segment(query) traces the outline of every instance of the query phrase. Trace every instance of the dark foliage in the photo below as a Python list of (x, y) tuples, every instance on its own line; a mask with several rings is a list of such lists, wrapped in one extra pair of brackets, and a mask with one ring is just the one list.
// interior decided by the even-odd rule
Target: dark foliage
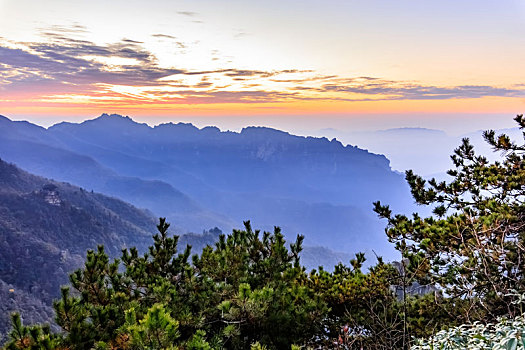
[(25, 320), (31, 322), (51, 321), (53, 319), (51, 305), (53, 299), (59, 297), (60, 285), (68, 284), (68, 273), (83, 265), (85, 250), (98, 244), (104, 244), (111, 256), (117, 256), (123, 247), (130, 245), (145, 249), (150, 240), (154, 219), (147, 213), (121, 201), (95, 193), (88, 192), (80, 188), (31, 175), (10, 164), (0, 161), (0, 292), (2, 296), (0, 300), (0, 334), (7, 331), (8, 313), (16, 310), (20, 311)]
[(453, 324), (446, 309), (451, 313), (456, 305), (449, 305), (438, 293), (419, 297), (405, 293), (402, 300), (396, 296), (394, 285), (407, 287), (408, 283), (398, 268), (381, 260), (366, 273), (361, 270), (365, 259), (362, 253), (350, 262), (350, 267), (339, 264), (333, 273), (322, 270), (307, 273), (300, 263), (303, 236), (287, 247), (283, 235), (277, 227), (273, 233), (255, 231), (247, 221), (243, 230), (235, 230), (228, 236), (221, 234), (217, 243), (205, 247), (199, 255), (191, 255), (191, 248), (178, 249), (179, 236), (169, 236), (166, 220), (161, 219), (149, 250), (141, 255), (136, 248), (124, 249), (119, 260), (111, 260), (101, 245), (96, 251), (88, 251), (84, 267), (70, 275), (71, 288), (62, 288), (62, 297), (55, 302), (56, 322), (64, 332), (60, 336), (49, 334), (42, 328), (34, 338), (28, 332), (36, 327), (29, 327), (27, 332), (16, 331), (21, 326), (15, 318), (7, 347), (41, 346), (40, 341), (52, 342), (57, 347), (81, 349), (141, 349), (188, 348), (196, 342), (203, 348), (246, 349), (256, 342), (274, 350), (289, 348), (294, 344), (319, 347), (333, 347), (335, 343), (348, 348), (374, 348), (383, 349), (406, 348), (411, 335), (426, 336), (445, 325)]

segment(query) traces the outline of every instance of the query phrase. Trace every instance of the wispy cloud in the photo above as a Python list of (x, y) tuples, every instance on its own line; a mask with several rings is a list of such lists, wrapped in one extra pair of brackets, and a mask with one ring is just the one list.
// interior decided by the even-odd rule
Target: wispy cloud
[(352, 79), (336, 79), (336, 81), (328, 83), (317, 89), (318, 92), (333, 92), (345, 94), (351, 94), (377, 96), (381, 99), (388, 100), (437, 100), (452, 99), (479, 98), (491, 96), (496, 97), (525, 97), (525, 89), (518, 87), (505, 88), (486, 85), (464, 85), (449, 87), (445, 87), (426, 85), (410, 82), (401, 82), (369, 77), (360, 77)]
[(52, 25), (44, 28), (40, 28), (40, 32), (56, 33), (73, 34), (84, 34), (88, 33), (88, 28), (78, 23), (74, 23), (70, 25)]
[(0, 62), (6, 67), (0, 74), (9, 82), (4, 75), (15, 75), (19, 77), (14, 83), (24, 80), (35, 82), (44, 80), (53, 81), (59, 84), (89, 85), (94, 84), (145, 85), (153, 84), (157, 79), (184, 72), (177, 69), (159, 67), (153, 54), (144, 49), (140, 42), (128, 39), (102, 46), (83, 40), (54, 35), (52, 41), (46, 42), (17, 43), (16, 47), (0, 46)]
[(192, 17), (196, 17), (198, 14), (198, 13), (191, 11), (178, 11), (177, 13), (184, 16)]
[[(469, 99), (487, 97), (525, 97), (525, 86), (519, 85), (504, 87), (483, 85), (434, 86), (418, 82), (396, 81), (369, 76), (353, 77), (343, 77), (335, 75), (323, 75), (311, 70), (290, 69), (270, 71), (266, 70), (229, 68), (219, 69), (188, 70), (182, 68), (161, 66), (154, 53), (146, 49), (142, 42), (126, 37), (117, 42), (101, 45), (81, 38), (86, 28), (77, 25), (70, 27), (56, 27), (42, 30), (43, 42), (10, 42), (0, 39), (0, 101), (16, 101), (22, 99), (37, 101), (63, 103), (80, 100), (103, 104), (110, 102), (115, 105), (149, 104), (272, 103), (306, 101), (360, 101)], [(169, 40), (184, 49), (186, 45), (173, 35), (158, 33), (151, 35), (160, 40)], [(209, 61), (223, 57), (218, 50), (213, 50)], [(193, 12), (180, 12), (186, 16), (196, 16)]]
[(181, 49), (185, 49), (188, 48), (188, 44), (185, 43), (177, 39), (177, 37), (171, 35), (165, 34), (153, 34), (152, 37), (156, 37), (159, 41), (168, 42), (175, 45), (177, 47)]
[(165, 34), (153, 34), (152, 36), (157, 38), (166, 39), (178, 39), (174, 36)]

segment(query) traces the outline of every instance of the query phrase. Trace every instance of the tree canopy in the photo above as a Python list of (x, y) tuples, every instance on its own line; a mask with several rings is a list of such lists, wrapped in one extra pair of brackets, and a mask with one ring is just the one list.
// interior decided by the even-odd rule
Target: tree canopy
[[(525, 291), (525, 229), (525, 145), (518, 145), (506, 135), (496, 135), (493, 130), (484, 132), (484, 138), (502, 157), (501, 161), (489, 162), (486, 157), (476, 154), (468, 139), (464, 139), (451, 158), (455, 167), (447, 173), (453, 179), (449, 182), (427, 181), (409, 171), (405, 173), (416, 203), (433, 206), (434, 215), (425, 219), (414, 213), (411, 218), (405, 215), (392, 215), (391, 210), (377, 202), (375, 208), (379, 215), (388, 220), (387, 236), (411, 263), (410, 268), (425, 280), (438, 283), (449, 297), (469, 301), (470, 305), (464, 316), (467, 321), (482, 319), (492, 320), (501, 315), (515, 316), (520, 312), (513, 302), (515, 298), (513, 291)], [(521, 131), (525, 130), (525, 119), (519, 114), (515, 119)]]

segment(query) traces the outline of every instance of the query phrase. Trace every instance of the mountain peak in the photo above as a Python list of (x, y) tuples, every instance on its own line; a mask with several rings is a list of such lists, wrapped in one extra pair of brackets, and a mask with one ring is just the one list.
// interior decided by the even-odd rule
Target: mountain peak
[(117, 114), (110, 114), (104, 113), (97, 118), (93, 119), (95, 122), (95, 120), (102, 121), (109, 121), (113, 122), (113, 121), (130, 123), (139, 124), (130, 118), (129, 116), (125, 116)]
[(280, 136), (284, 137), (288, 136), (295, 137), (295, 135), (290, 135), (290, 133), (280, 130), (273, 128), (261, 126), (250, 126), (243, 128), (240, 133), (242, 135), (248, 135), (252, 136), (256, 135), (261, 136)]
[(163, 123), (158, 125), (153, 128), (156, 129), (167, 129), (172, 130), (176, 129), (182, 131), (198, 131), (199, 129), (191, 123), (179, 122), (177, 123), (170, 122), (166, 123)]

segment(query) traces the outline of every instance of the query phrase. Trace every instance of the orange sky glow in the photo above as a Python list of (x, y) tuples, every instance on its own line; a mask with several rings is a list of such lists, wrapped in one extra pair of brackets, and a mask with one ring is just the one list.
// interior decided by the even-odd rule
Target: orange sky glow
[(116, 1), (109, 3), (96, 0), (88, 3), (54, 0), (45, 3), (23, 0), (0, 0), (0, 113), (13, 118), (47, 116), (89, 118), (105, 112), (154, 117), (179, 116), (255, 116), (340, 115), (434, 113), (450, 114), (475, 113), (517, 114), (525, 110), (525, 7), (520, 0), (488, 1), (398, 1), (377, 0), (369, 2), (331, 0), (324, 2), (267, 1), (263, 2), (215, 1), (192, 2), (156, 0), (150, 3)]

